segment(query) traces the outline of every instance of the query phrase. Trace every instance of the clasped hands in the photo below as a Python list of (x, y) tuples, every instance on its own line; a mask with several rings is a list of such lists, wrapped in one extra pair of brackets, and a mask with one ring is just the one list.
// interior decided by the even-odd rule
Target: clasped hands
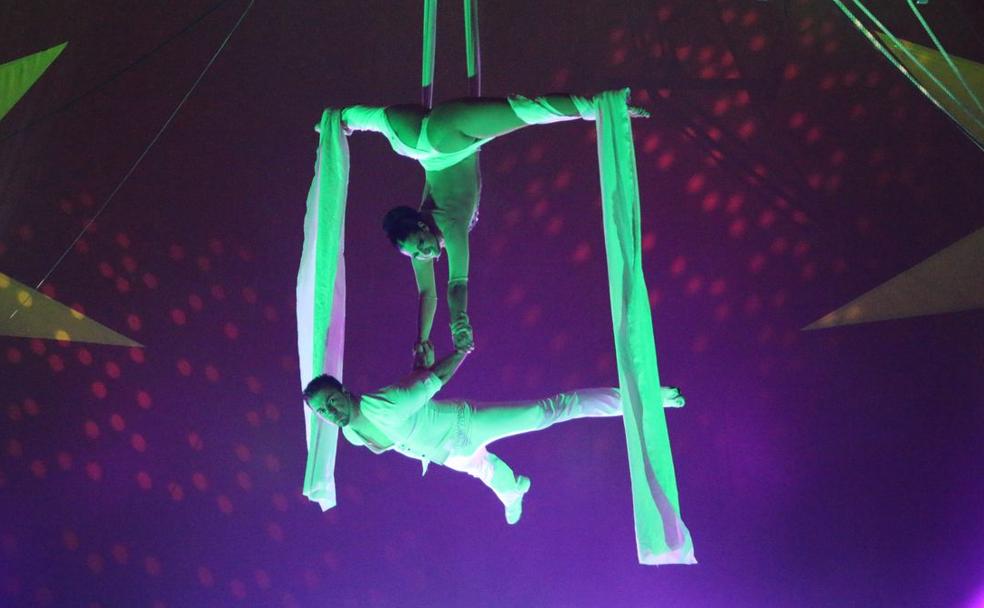
[[(457, 352), (465, 354), (471, 353), (475, 349), (473, 331), (466, 313), (462, 313), (457, 319), (450, 324), (454, 347)], [(428, 340), (420, 340), (414, 345), (413, 352), (414, 359), (413, 366), (416, 370), (422, 368), (427, 369), (431, 368), (435, 362), (434, 344)]]

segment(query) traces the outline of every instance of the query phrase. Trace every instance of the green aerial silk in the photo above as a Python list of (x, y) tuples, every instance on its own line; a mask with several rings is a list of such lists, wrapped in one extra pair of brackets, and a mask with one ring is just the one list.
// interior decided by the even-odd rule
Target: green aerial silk
[(11, 61), (0, 66), (0, 120), (14, 106), (59, 55), (68, 43), (66, 42), (49, 49)]
[(631, 122), (627, 106), (628, 89), (601, 93), (595, 99), (597, 113), (596, 124), (602, 194), (605, 238), (613, 327), (632, 489), (638, 557), (641, 564), (696, 564), (690, 534), (680, 517), (679, 503), (669, 438), (663, 408), (649, 300), (642, 265), (639, 194)]
[[(314, 176), (308, 196), (304, 227), (304, 240), (297, 280), (296, 297), (300, 378), (302, 388), (316, 376), (326, 372), (341, 381), (344, 344), (345, 306), (344, 223), (349, 167), (348, 145), (341, 126), (341, 110), (327, 109), (317, 129), (320, 134)], [(336, 505), (336, 492), (333, 472), (337, 448), (337, 427), (319, 417), (304, 406), (308, 453), (303, 494), (326, 510)]]

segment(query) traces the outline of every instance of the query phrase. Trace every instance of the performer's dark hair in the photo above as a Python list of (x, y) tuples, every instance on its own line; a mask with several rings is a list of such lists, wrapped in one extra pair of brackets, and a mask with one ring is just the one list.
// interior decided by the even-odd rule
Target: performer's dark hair
[(342, 383), (332, 376), (326, 374), (322, 374), (312, 379), (304, 389), (303, 394), (304, 400), (308, 401), (321, 391), (327, 389), (342, 390)]
[(422, 220), (422, 216), (417, 210), (407, 206), (398, 206), (390, 210), (384, 217), (382, 226), (391, 243), (398, 248), (400, 243), (419, 230), (418, 222)]

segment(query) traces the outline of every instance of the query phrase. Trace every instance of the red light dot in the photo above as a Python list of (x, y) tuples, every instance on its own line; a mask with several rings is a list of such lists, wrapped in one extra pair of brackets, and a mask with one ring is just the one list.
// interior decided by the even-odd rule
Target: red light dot
[(240, 600), (246, 598), (246, 589), (245, 585), (242, 581), (236, 580), (232, 580), (229, 585), (230, 585), (230, 592), (233, 597)]
[(63, 531), (63, 542), (66, 549), (70, 551), (76, 551), (79, 547), (79, 540), (77, 535), (74, 531), (70, 530)]
[(280, 472), (280, 461), (276, 456), (272, 454), (267, 454), (264, 459), (264, 464), (267, 469), (272, 472)]
[(181, 485), (176, 482), (172, 481), (168, 483), (168, 492), (170, 496), (173, 501), (177, 502), (181, 501), (184, 497), (184, 491)]
[(30, 398), (26, 398), (23, 403), (23, 408), (25, 413), (31, 416), (37, 416), (40, 412), (40, 407), (35, 400)]
[(264, 407), (264, 413), (267, 418), (272, 421), (278, 421), (280, 414), (279, 409), (275, 405), (271, 403), (267, 403)]
[(39, 356), (44, 354), (46, 351), (46, 347), (44, 343), (39, 339), (32, 339), (30, 342), (30, 347), (33, 353)]
[(103, 261), (98, 264), (98, 269), (101, 275), (106, 278), (112, 278), (115, 274), (115, 272), (111, 265), (107, 262)]
[(210, 291), (213, 298), (220, 301), (226, 299), (226, 293), (224, 288), (220, 285), (216, 284), (211, 287)]
[(37, 478), (42, 479), (46, 476), (47, 472), (47, 466), (40, 460), (33, 460), (30, 466), (31, 473)]
[(248, 462), (251, 457), (251, 453), (249, 449), (246, 445), (242, 444), (238, 444), (234, 450), (236, 457), (242, 462)]
[(129, 355), (131, 360), (136, 363), (140, 364), (144, 363), (145, 359), (145, 355), (143, 349), (139, 347), (133, 347), (129, 349)]
[(112, 547), (110, 551), (114, 559), (118, 564), (125, 565), (128, 561), (129, 557), (129, 553), (126, 547), (119, 543), (115, 543)]
[(104, 399), (107, 395), (108, 391), (104, 383), (100, 381), (96, 381), (91, 384), (91, 391), (96, 398), (100, 399)]
[(86, 436), (90, 439), (95, 439), (99, 437), (100, 431), (98, 426), (95, 422), (91, 420), (87, 420), (84, 424), (84, 432)]
[(190, 376), (192, 369), (190, 364), (187, 360), (183, 359), (179, 359), (177, 363), (177, 368), (179, 373), (183, 376)]
[(249, 410), (246, 414), (246, 419), (249, 425), (254, 427), (258, 427), (260, 423), (260, 420), (258, 412), (254, 410)]
[(189, 307), (196, 311), (202, 311), (204, 303), (202, 298), (196, 294), (191, 294), (188, 298)]
[(571, 255), (571, 261), (576, 264), (582, 263), (591, 258), (591, 246), (587, 243), (583, 242), (578, 244)]
[(241, 471), (236, 474), (237, 481), (237, 485), (242, 489), (246, 491), (251, 490), (253, 485), (250, 476), (245, 471)]
[(177, 309), (171, 309), (170, 314), (172, 321), (175, 325), (184, 325), (186, 322), (186, 316), (183, 310)]
[(220, 375), (218, 371), (214, 365), (209, 364), (204, 367), (205, 376), (209, 381), (214, 383), (219, 381)]
[(99, 555), (95, 553), (90, 553), (87, 557), (86, 561), (88, 569), (94, 574), (98, 574), (102, 572), (104, 568), (104, 562), (103, 558)]
[(70, 470), (73, 466), (73, 461), (72, 456), (68, 453), (63, 451), (59, 452), (56, 459), (60, 468), (65, 471)]
[(675, 160), (675, 153), (671, 151), (666, 151), (659, 156), (657, 160), (657, 165), (659, 169), (664, 171), (670, 168), (674, 164)]
[(93, 356), (85, 347), (80, 347), (77, 353), (77, 357), (80, 363), (86, 366), (92, 365), (93, 360)]
[(271, 580), (268, 574), (263, 570), (255, 570), (254, 576), (257, 586), (261, 589), (265, 590), (270, 588), (271, 584)]
[[(270, 322), (274, 322), (278, 320), (278, 315), (275, 308), (271, 305), (264, 306), (264, 318)], [(550, 228), (548, 225), (548, 232), (550, 232)]]
[(124, 233), (117, 233), (115, 238), (116, 242), (120, 247), (125, 249), (129, 247), (131, 242), (129, 236)]
[(125, 422), (123, 418), (120, 414), (115, 413), (110, 416), (110, 425), (115, 431), (120, 432), (125, 429)]
[(138, 452), (143, 452), (147, 449), (147, 444), (145, 439), (142, 435), (138, 433), (134, 433), (131, 437), (131, 447)]
[(197, 576), (200, 584), (204, 587), (212, 587), (214, 584), (214, 577), (211, 571), (207, 568), (201, 565), (197, 570)]
[(268, 536), (273, 540), (277, 542), (282, 542), (284, 539), (284, 533), (282, 527), (278, 524), (274, 522), (268, 523), (267, 530)]
[(705, 182), (705, 177), (701, 174), (693, 174), (688, 180), (686, 187), (686, 191), (691, 194), (696, 193), (703, 189)]
[(128, 327), (133, 331), (139, 331), (142, 327), (142, 321), (139, 315), (132, 313), (128, 315), (127, 320)]
[(150, 490), (152, 486), (152, 481), (150, 476), (146, 471), (141, 471), (136, 475), (136, 480), (139, 487), (144, 490)]
[(259, 394), (262, 390), (262, 385), (260, 381), (254, 376), (248, 376), (246, 379), (246, 384), (249, 391), (254, 394)]
[(224, 332), (227, 338), (231, 340), (235, 340), (239, 335), (239, 331), (237, 326), (232, 322), (227, 322), (224, 327)]
[(150, 273), (143, 273), (142, 279), (146, 287), (150, 289), (156, 289), (159, 283), (157, 278), (154, 274)]
[(20, 363), (22, 359), (22, 355), (19, 349), (12, 347), (8, 347), (6, 351), (6, 357), (8, 362), (12, 364), (16, 364)]
[(749, 262), (749, 271), (754, 274), (756, 274), (761, 271), (764, 267), (766, 261), (766, 257), (760, 253), (755, 253), (751, 258)]
[(49, 355), (48, 360), (49, 367), (56, 373), (63, 371), (65, 367), (62, 359), (58, 354)]
[(217, 498), (217, 504), (220, 511), (225, 514), (230, 514), (233, 510), (233, 506), (231, 500), (227, 496), (223, 495), (219, 495)]
[(145, 391), (141, 390), (137, 392), (136, 400), (139, 407), (143, 409), (149, 409), (152, 405), (152, 399), (150, 395)]
[(187, 439), (190, 447), (194, 450), (199, 451), (203, 449), (203, 441), (198, 433), (192, 432), (188, 434)]
[(113, 379), (118, 379), (121, 374), (121, 369), (119, 365), (114, 362), (106, 362), (105, 369), (107, 376)]
[(656, 242), (656, 235), (652, 232), (647, 232), (643, 235), (642, 246), (642, 251), (647, 252), (651, 251), (655, 248)]
[(252, 288), (248, 287), (242, 289), (242, 294), (245, 301), (250, 304), (254, 304), (257, 302), (258, 298), (256, 291)]
[(160, 561), (157, 557), (153, 556), (147, 556), (144, 563), (145, 569), (148, 575), (155, 577), (160, 575), (162, 571), (162, 565)]
[(95, 462), (90, 462), (86, 464), (85, 468), (87, 476), (94, 481), (100, 481), (103, 476), (103, 471), (102, 466)]
[(169, 256), (172, 260), (176, 261), (180, 261), (184, 259), (185, 255), (184, 248), (176, 244), (172, 244), (169, 248)]
[(671, 263), (670, 270), (671, 274), (678, 276), (684, 272), (686, 268), (687, 263), (685, 257), (681, 256), (677, 256)]
[(192, 475), (192, 482), (196, 489), (203, 492), (208, 488), (208, 481), (206, 476), (199, 472), (197, 472)]
[(281, 512), (286, 512), (288, 509), (288, 502), (285, 496), (279, 493), (272, 496), (272, 503), (275, 509)]

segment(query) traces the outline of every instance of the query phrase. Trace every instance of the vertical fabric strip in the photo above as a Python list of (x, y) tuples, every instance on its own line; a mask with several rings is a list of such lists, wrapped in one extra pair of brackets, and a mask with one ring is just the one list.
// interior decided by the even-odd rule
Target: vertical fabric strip
[(627, 104), (628, 89), (603, 93), (596, 97), (598, 148), (603, 207), (604, 227), (613, 327), (631, 479), (635, 528), (639, 562), (648, 565), (696, 563), (690, 534), (679, 515), (679, 504), (672, 456), (662, 401), (649, 301), (642, 266), (639, 195), (631, 124)]
[[(318, 129), (320, 133), (314, 177), (308, 195), (304, 226), (304, 240), (298, 274), (296, 292), (298, 347), (301, 388), (322, 372), (342, 380), (345, 311), (344, 222), (349, 170), (349, 156), (347, 140), (342, 131), (340, 111), (329, 109), (324, 112)], [(317, 416), (305, 405), (305, 423), (308, 453), (303, 490), (303, 494), (326, 510), (336, 505), (336, 493), (333, 473), (337, 447), (337, 427)]]

